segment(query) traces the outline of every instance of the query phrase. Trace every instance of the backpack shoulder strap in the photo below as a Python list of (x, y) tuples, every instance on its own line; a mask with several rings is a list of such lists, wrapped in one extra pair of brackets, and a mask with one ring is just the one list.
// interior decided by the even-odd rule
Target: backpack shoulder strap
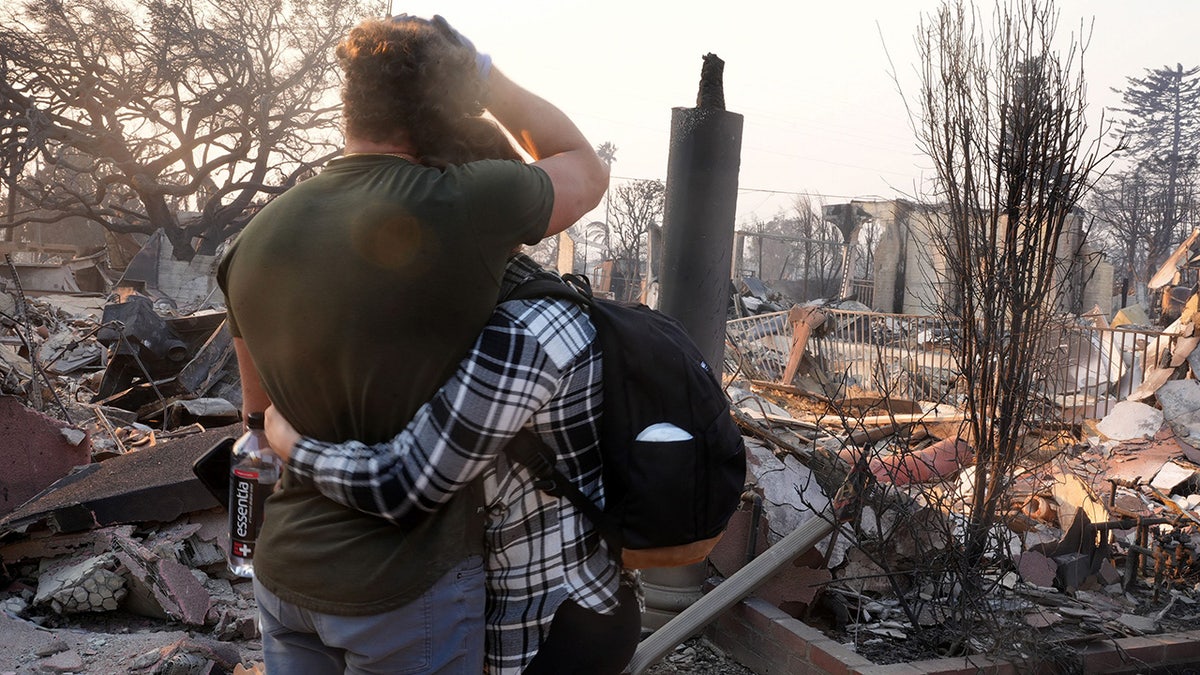
[(535, 478), (534, 487), (552, 496), (569, 500), (582, 514), (596, 526), (598, 532), (608, 545), (611, 553), (619, 562), (622, 545), (618, 527), (596, 504), (585, 495), (555, 466), (553, 450), (528, 428), (522, 428), (504, 449), (509, 459), (528, 468)]
[[(622, 548), (619, 530), (614, 521), (583, 493), (556, 467), (554, 450), (528, 428), (522, 428), (504, 448), (505, 454), (514, 462), (527, 467), (535, 479), (534, 487), (552, 496), (567, 499), (589, 520), (593, 523), (619, 562)], [(553, 298), (567, 300), (591, 309), (595, 305), (590, 282), (585, 275), (566, 274), (561, 277), (548, 272), (538, 272), (519, 284), (502, 298), (500, 302), (540, 298)]]
[(567, 300), (588, 307), (592, 306), (593, 298), (590, 283), (586, 277), (581, 275), (568, 274), (561, 277), (549, 272), (538, 272), (513, 288), (500, 300), (502, 302), (540, 298), (553, 298)]

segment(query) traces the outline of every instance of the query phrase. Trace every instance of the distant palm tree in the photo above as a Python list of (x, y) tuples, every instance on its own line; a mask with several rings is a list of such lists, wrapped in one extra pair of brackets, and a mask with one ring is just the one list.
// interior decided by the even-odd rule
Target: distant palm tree
[[(612, 142), (606, 141), (601, 144), (596, 148), (596, 152), (599, 157), (606, 165), (611, 175), (611, 166), (616, 160), (616, 153), (618, 149)], [(604, 249), (606, 256), (610, 250), (609, 232), (610, 230), (610, 221), (609, 217), (610, 209), (610, 190), (606, 190), (605, 201), (605, 217), (604, 226), (605, 230)]]
[(596, 152), (600, 159), (610, 168), (612, 164), (616, 161), (616, 153), (618, 149), (612, 142), (608, 142), (606, 141), (597, 147)]

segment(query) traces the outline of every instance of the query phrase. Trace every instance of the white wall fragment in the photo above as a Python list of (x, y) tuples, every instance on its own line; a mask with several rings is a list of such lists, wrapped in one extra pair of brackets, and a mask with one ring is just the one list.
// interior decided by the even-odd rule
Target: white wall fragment
[(1164, 419), (1176, 433), (1180, 440), (1194, 447), (1200, 448), (1200, 382), (1193, 380), (1175, 380), (1163, 384), (1155, 394), (1164, 414)]
[(1097, 424), (1097, 428), (1105, 437), (1115, 440), (1128, 440), (1138, 438), (1152, 438), (1162, 426), (1164, 419), (1164, 412), (1146, 404), (1134, 401), (1122, 401), (1115, 406), (1109, 414)]

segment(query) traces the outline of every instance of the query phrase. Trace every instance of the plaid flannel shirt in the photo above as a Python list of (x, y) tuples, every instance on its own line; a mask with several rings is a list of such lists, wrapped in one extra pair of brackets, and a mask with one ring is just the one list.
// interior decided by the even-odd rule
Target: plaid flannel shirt
[[(314, 482), (325, 496), (349, 507), (398, 522), (414, 510), (431, 511), (482, 474), (487, 508), (487, 646), (489, 673), (518, 673), (536, 653), (559, 604), (568, 596), (580, 606), (611, 615), (622, 573), (592, 524), (566, 499), (554, 498), (532, 487), (532, 477), (522, 465), (511, 466), (502, 448), (527, 423), (556, 453), (558, 467), (587, 496), (603, 506), (598, 430), (602, 392), (600, 354), (594, 343), (595, 330), (583, 309), (563, 300), (537, 299), (500, 304), (458, 371), (393, 440), (371, 446), (352, 441), (333, 445), (304, 437), (294, 449), (287, 469)], [(541, 268), (525, 255), (511, 258), (502, 285), (502, 294)]]

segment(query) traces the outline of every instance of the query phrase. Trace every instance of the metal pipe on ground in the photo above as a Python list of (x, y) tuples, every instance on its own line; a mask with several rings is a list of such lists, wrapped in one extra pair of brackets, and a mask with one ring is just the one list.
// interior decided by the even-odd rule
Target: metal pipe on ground
[(812, 547), (835, 529), (833, 515), (827, 512), (803, 523), (795, 530), (758, 556), (696, 602), (684, 610), (640, 643), (625, 672), (631, 675), (639, 675), (660, 660), (676, 646), (702, 629), (719, 615), (751, 593), (781, 568)]

